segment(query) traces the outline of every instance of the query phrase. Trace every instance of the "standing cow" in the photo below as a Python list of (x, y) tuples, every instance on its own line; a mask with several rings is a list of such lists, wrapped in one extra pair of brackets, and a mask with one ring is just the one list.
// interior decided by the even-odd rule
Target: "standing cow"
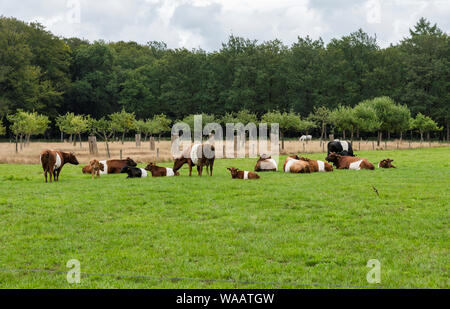
[(333, 162), (335, 166), (339, 169), (361, 170), (362, 169), (374, 170), (375, 169), (373, 164), (368, 161), (367, 159), (355, 157), (347, 156), (343, 156), (339, 154), (333, 152), (327, 156), (326, 160), (329, 162)]
[(347, 141), (343, 141), (335, 140), (336, 141), (329, 142), (328, 145), (328, 155), (333, 152), (339, 154), (343, 156), (354, 156), (353, 148), (352, 147), (352, 143)]
[(59, 176), (63, 166), (67, 163), (73, 164), (74, 165), (78, 165), (79, 163), (77, 159), (73, 153), (67, 153), (59, 151), (53, 150), (45, 150), (41, 152), (40, 159), (44, 172), (45, 182), (48, 183), (47, 174), (48, 172), (50, 175), (50, 184), (52, 181), (52, 177), (57, 183), (59, 180)]
[(192, 167), (197, 166), (198, 175), (202, 177), (203, 166), (206, 166), (206, 170), (208, 174), (208, 166), (210, 170), (210, 176), (214, 175), (213, 174), (213, 169), (215, 158), (215, 149), (213, 145), (207, 144), (194, 144), (184, 151), (181, 156), (175, 159), (173, 170), (176, 173), (184, 164), (188, 164), (189, 168), (189, 176), (192, 176)]

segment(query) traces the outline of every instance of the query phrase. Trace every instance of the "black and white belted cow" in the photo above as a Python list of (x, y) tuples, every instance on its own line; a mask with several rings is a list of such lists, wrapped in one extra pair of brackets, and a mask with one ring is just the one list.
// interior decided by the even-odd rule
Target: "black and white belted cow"
[(335, 140), (328, 143), (328, 155), (333, 152), (342, 156), (354, 156), (352, 145), (352, 143), (347, 141), (346, 141)]

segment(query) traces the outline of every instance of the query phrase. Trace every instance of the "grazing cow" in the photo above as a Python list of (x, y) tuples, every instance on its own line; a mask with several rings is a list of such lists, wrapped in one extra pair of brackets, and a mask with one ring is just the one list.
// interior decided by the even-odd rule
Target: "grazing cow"
[(92, 178), (93, 179), (94, 179), (95, 174), (98, 179), (100, 176), (100, 172), (103, 171), (104, 171), (104, 165), (97, 160), (94, 160), (90, 161), (90, 167)]
[[(121, 173), (122, 169), (127, 166), (133, 167), (137, 167), (137, 163), (133, 160), (128, 157), (124, 160), (107, 160), (99, 161), (100, 163), (104, 165), (104, 170), (100, 172), (100, 175), (114, 174), (118, 174)], [(85, 170), (83, 167), (83, 172), (85, 172)], [(88, 168), (86, 168), (86, 171), (88, 171)]]
[(128, 175), (127, 179), (130, 178), (144, 178), (148, 177), (148, 174), (146, 170), (144, 169), (139, 168), (130, 166), (126, 166), (122, 168), (120, 173), (127, 173)]
[(388, 159), (383, 160), (378, 164), (378, 168), (397, 168), (391, 163), (395, 160), (392, 160), (388, 158)]
[(160, 167), (156, 166), (157, 165), (153, 163), (149, 163), (145, 169), (146, 170), (151, 172), (153, 178), (154, 177), (168, 177), (177, 176), (181, 175), (177, 172), (174, 172), (173, 169), (164, 167)]
[(48, 182), (47, 177), (47, 173), (51, 174), (50, 175), (50, 182), (52, 182), (52, 177), (56, 182), (59, 181), (59, 175), (61, 171), (63, 166), (67, 163), (73, 164), (74, 165), (78, 165), (79, 163), (77, 159), (73, 153), (67, 153), (59, 151), (51, 150), (45, 150), (41, 152), (40, 159), (44, 172), (45, 180), (46, 184)]
[(352, 147), (352, 143), (347, 141), (343, 141), (335, 140), (336, 141), (329, 142), (327, 147), (328, 149), (328, 155), (333, 152), (339, 154), (343, 156), (354, 156), (353, 148)]
[(206, 170), (208, 174), (208, 166), (210, 169), (210, 176), (214, 175), (213, 174), (213, 169), (215, 157), (215, 149), (213, 145), (207, 144), (194, 144), (184, 151), (179, 158), (176, 158), (174, 164), (173, 171), (176, 172), (185, 164), (188, 164), (189, 168), (189, 176), (192, 176), (192, 167), (197, 165), (198, 176), (202, 176), (203, 166), (206, 166)]
[(310, 170), (311, 173), (316, 172), (332, 172), (333, 170), (333, 166), (330, 164), (326, 162), (318, 160), (311, 160), (307, 158), (301, 157), (300, 160), (303, 161), (308, 162)]
[(283, 169), (285, 173), (310, 173), (310, 167), (308, 162), (300, 160), (300, 158), (296, 155), (294, 155), (287, 158), (286, 158)]
[(278, 169), (277, 164), (275, 160), (270, 157), (272, 156), (261, 155), (255, 167), (255, 172), (256, 172), (277, 171)]
[(312, 140), (312, 136), (310, 135), (304, 135), (300, 137), (299, 141), (302, 142), (306, 141), (310, 141)]
[(259, 179), (260, 177), (257, 173), (248, 171), (242, 171), (238, 169), (234, 168), (227, 168), (231, 173), (232, 179), (242, 179), (246, 180), (251, 179)]
[(373, 170), (375, 169), (373, 164), (368, 161), (367, 159), (355, 157), (347, 156), (343, 156), (339, 154), (335, 153), (329, 153), (331, 154), (327, 156), (326, 160), (329, 162), (333, 162), (338, 169), (344, 169), (357, 170), (366, 169)]

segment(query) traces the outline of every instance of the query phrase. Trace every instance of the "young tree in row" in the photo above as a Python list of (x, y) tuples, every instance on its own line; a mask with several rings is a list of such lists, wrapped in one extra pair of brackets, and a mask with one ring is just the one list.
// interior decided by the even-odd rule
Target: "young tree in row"
[(67, 113), (67, 114), (60, 116), (56, 120), (56, 124), (62, 133), (70, 134), (70, 139), (71, 141), (73, 136), (73, 145), (76, 146), (76, 138), (78, 135), (79, 139), (80, 147), (82, 146), (82, 142), (81, 135), (82, 134), (88, 131), (89, 126), (90, 118), (82, 115), (76, 115), (73, 113)]
[[(213, 114), (201, 114), (202, 118), (202, 128), (204, 128), (206, 124), (211, 123), (217, 122), (218, 121)], [(189, 125), (191, 131), (191, 135), (194, 136), (194, 127), (195, 115), (192, 114), (185, 117), (182, 121), (183, 122)]]
[(396, 126), (395, 121), (396, 121), (395, 114), (398, 110), (396, 109), (394, 100), (390, 98), (385, 96), (386, 97), (377, 97), (370, 101), (370, 103), (376, 112), (378, 119), (381, 123), (380, 127), (378, 131), (377, 145), (380, 146), (382, 139), (383, 131), (387, 132), (391, 132), (394, 127)]
[(346, 131), (350, 131), (351, 135), (351, 139), (353, 142), (354, 133), (358, 125), (356, 120), (355, 113), (353, 109), (347, 106), (343, 106), (341, 105), (330, 114), (330, 122), (337, 128), (342, 131), (343, 135), (343, 139), (346, 139)]
[(8, 119), (12, 124), (10, 128), (15, 136), (16, 144), (16, 153), (18, 150), (18, 143), (20, 138), (21, 147), (22, 149), (24, 145), (24, 140), (29, 145), (31, 135), (35, 135), (44, 134), (47, 129), (48, 129), (50, 122), (47, 116), (37, 114), (36, 112), (30, 113), (19, 110), (16, 114), (8, 116)]
[(119, 133), (122, 133), (122, 144), (124, 144), (125, 136), (129, 131), (135, 130), (135, 126), (136, 122), (135, 115), (134, 113), (129, 113), (124, 110), (124, 109), (120, 112), (116, 113), (110, 115), (112, 130)]
[(89, 121), (89, 130), (91, 134), (94, 134), (98, 136), (104, 140), (106, 146), (108, 158), (110, 158), (109, 140), (111, 139), (114, 133), (113, 129), (112, 128), (112, 123), (104, 117), (102, 117), (102, 118), (98, 120), (90, 118)]
[(415, 129), (420, 133), (421, 141), (423, 141), (423, 137), (424, 133), (427, 133), (427, 138), (429, 141), (430, 137), (430, 132), (435, 131), (439, 131), (443, 129), (439, 127), (438, 127), (437, 123), (429, 117), (422, 114), (423, 113), (418, 113), (415, 119), (411, 121), (412, 129)]
[(314, 113), (309, 114), (308, 120), (315, 122), (321, 129), (320, 144), (322, 146), (323, 139), (326, 139), (326, 127), (330, 122), (330, 117), (331, 111), (327, 108), (323, 106), (319, 107), (315, 107), (314, 109)]
[(285, 112), (281, 113), (280, 111), (271, 111), (273, 112), (268, 112), (262, 116), (262, 123), (279, 123), (280, 134), (282, 142), (282, 149), (284, 149), (284, 136), (285, 132), (292, 131), (298, 131), (301, 126), (301, 119), (300, 115), (295, 113), (296, 112), (290, 111), (289, 113)]
[(370, 101), (367, 100), (360, 103), (354, 107), (354, 115), (357, 125), (357, 134), (359, 138), (360, 131), (368, 133), (376, 132), (381, 128), (381, 123), (378, 118), (377, 114)]

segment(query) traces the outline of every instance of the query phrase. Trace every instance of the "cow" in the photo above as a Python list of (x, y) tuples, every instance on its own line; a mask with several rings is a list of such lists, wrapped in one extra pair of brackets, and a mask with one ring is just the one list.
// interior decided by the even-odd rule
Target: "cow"
[(283, 168), (284, 172), (289, 173), (310, 173), (310, 167), (308, 162), (300, 160), (300, 158), (296, 155), (294, 155), (287, 158), (286, 159)]
[(127, 179), (130, 178), (144, 178), (148, 177), (148, 174), (146, 170), (144, 169), (139, 168), (131, 166), (126, 166), (122, 168), (120, 173), (127, 173), (128, 175)]
[(53, 150), (43, 150), (40, 155), (40, 159), (44, 172), (45, 182), (48, 183), (47, 174), (48, 172), (50, 175), (50, 184), (52, 181), (52, 177), (57, 183), (59, 180), (59, 176), (63, 166), (67, 163), (73, 164), (74, 165), (78, 165), (79, 163), (74, 153), (67, 153), (59, 151)]
[(339, 154), (333, 152), (327, 156), (326, 160), (329, 162), (333, 162), (335, 166), (339, 169), (361, 170), (362, 169), (374, 170), (375, 169), (373, 164), (368, 161), (367, 159), (355, 157), (347, 156), (343, 156)]
[(299, 140), (301, 142), (307, 141), (311, 141), (312, 140), (312, 136), (310, 135), (304, 135), (300, 137)]
[(332, 172), (333, 170), (333, 166), (330, 164), (326, 162), (318, 160), (311, 160), (308, 158), (300, 157), (300, 160), (303, 161), (308, 162), (310, 170), (311, 173), (316, 172)]
[(215, 157), (215, 149), (213, 145), (207, 144), (193, 144), (183, 152), (180, 157), (176, 158), (174, 163), (173, 170), (176, 173), (184, 164), (188, 164), (189, 168), (189, 176), (192, 176), (192, 167), (197, 165), (198, 176), (202, 176), (203, 166), (206, 166), (206, 170), (208, 174), (208, 166), (210, 169), (210, 176), (214, 175), (213, 174), (213, 169)]
[(334, 141), (329, 142), (327, 147), (328, 149), (328, 155), (333, 152), (339, 154), (343, 156), (355, 156), (353, 151), (352, 144), (351, 142), (345, 141), (334, 140)]
[(279, 169), (275, 160), (270, 157), (272, 156), (261, 155), (257, 162), (257, 163), (254, 169), (255, 172), (259, 172), (276, 171)]
[(227, 168), (231, 173), (232, 179), (242, 179), (246, 180), (253, 179), (259, 179), (260, 177), (257, 173), (249, 171), (242, 171), (238, 169), (234, 168)]
[(95, 160), (90, 161), (90, 165), (89, 166), (91, 171), (92, 179), (94, 179), (95, 174), (97, 179), (98, 178), (100, 177), (100, 172), (103, 171), (104, 171), (104, 165), (97, 160), (93, 159)]
[(152, 177), (167, 177), (178, 176), (180, 175), (179, 172), (174, 172), (173, 169), (164, 167), (160, 167), (156, 166), (157, 165), (153, 163), (149, 163), (145, 169), (146, 170), (152, 173)]
[[(137, 163), (133, 160), (128, 157), (124, 160), (103, 160), (98, 162), (104, 165), (104, 170), (100, 171), (100, 175), (114, 174), (118, 174), (121, 173), (122, 169), (127, 166), (133, 167), (137, 167)], [(82, 172), (85, 174), (89, 174), (91, 173), (91, 169), (90, 165), (83, 167)]]
[(383, 160), (378, 164), (378, 168), (397, 168), (391, 163), (395, 160), (392, 160), (388, 158)]

